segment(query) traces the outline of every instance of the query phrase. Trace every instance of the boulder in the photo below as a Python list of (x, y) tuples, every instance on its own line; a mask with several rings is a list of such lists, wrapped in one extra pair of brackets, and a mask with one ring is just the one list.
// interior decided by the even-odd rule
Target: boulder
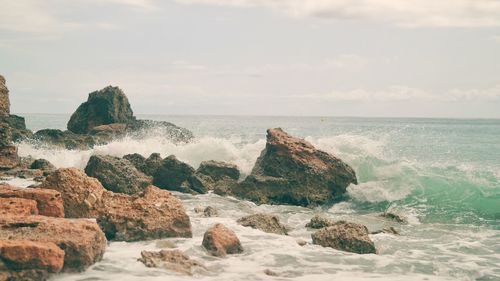
[(52, 273), (57, 273), (63, 268), (64, 262), (64, 254), (65, 252), (54, 243), (50, 242), (38, 242), (27, 240), (0, 240), (0, 269), (5, 266), (6, 270), (14, 272), (24, 270), (43, 270)]
[(0, 240), (28, 240), (43, 243), (52, 243), (56, 245), (64, 251), (64, 271), (83, 271), (91, 265), (102, 259), (106, 246), (107, 242), (103, 233), (95, 222), (87, 220), (72, 220), (61, 218), (56, 218), (41, 216), (0, 216)]
[(12, 132), (12, 140), (14, 141), (18, 141), (30, 138), (34, 135), (33, 134), (32, 132), (26, 128), (25, 122), (25, 118), (20, 116), (15, 115), (11, 115), (4, 117), (0, 117), (0, 122), (6, 124), (11, 128)]
[(216, 256), (223, 257), (229, 254), (235, 254), (243, 252), (243, 248), (238, 238), (234, 232), (218, 222), (206, 231), (203, 238), (202, 245), (211, 255)]
[(145, 169), (145, 164), (146, 158), (140, 154), (136, 153), (132, 153), (134, 154), (129, 154), (122, 156), (124, 157), (122, 158), (127, 160), (134, 165), (136, 169), (146, 174), (144, 171)]
[(267, 130), (267, 139), (266, 146), (257, 160), (251, 173), (242, 183), (235, 186), (232, 191), (234, 195), (251, 200), (257, 203), (287, 204), (305, 206), (313, 206), (339, 200), (345, 192), (349, 184), (357, 184), (356, 174), (352, 168), (337, 157), (317, 149), (307, 141), (290, 136), (279, 128)]
[(19, 198), (24, 199), (31, 200), (35, 201), (35, 205), (37, 209), (38, 214), (45, 216), (56, 217), (64, 217), (64, 212), (63, 201), (60, 193), (57, 191), (49, 189), (31, 188), (18, 188), (3, 184), (0, 184), (0, 198)]
[(247, 227), (251, 227), (255, 229), (258, 229), (265, 232), (283, 235), (288, 235), (287, 228), (281, 224), (277, 216), (260, 213), (255, 214), (243, 217), (237, 220), (240, 225)]
[(30, 169), (38, 169), (49, 172), (55, 170), (56, 168), (54, 165), (47, 160), (45, 159), (37, 159), (33, 161), (30, 166)]
[(7, 87), (6, 86), (6, 82), (5, 78), (1, 75), (0, 76), (0, 117), (9, 116), (10, 114), (10, 110), (9, 91)]
[(95, 126), (105, 125), (115, 123), (128, 123), (135, 120), (134, 116), (127, 97), (125, 95), (122, 90), (117, 87), (109, 86), (101, 90), (90, 93), (86, 102), (82, 103), (72, 115), (67, 126), (69, 131), (79, 134), (84, 134), (90, 132)]
[(96, 155), (92, 155), (90, 158), (85, 168), (85, 173), (89, 176), (97, 178), (106, 189), (115, 192), (130, 194), (134, 194), (144, 190), (148, 186), (152, 183), (152, 179), (136, 169), (132, 163), (126, 159), (107, 155), (106, 156)]
[(204, 193), (208, 192), (208, 188), (196, 174), (194, 168), (187, 164), (178, 160), (174, 155), (171, 155), (163, 160), (162, 160), (161, 165), (157, 170), (153, 177), (153, 183), (160, 188), (194, 194)]
[(219, 180), (229, 179), (238, 180), (240, 176), (240, 171), (236, 165), (224, 162), (209, 160), (211, 161), (203, 161), (197, 170), (197, 173), (205, 175), (211, 177), (215, 181), (221, 181)]
[(135, 154), (128, 154), (124, 156), (123, 157), (123, 158), (128, 160), (140, 171), (149, 176), (154, 176), (155, 174), (158, 169), (162, 164), (163, 159), (161, 157), (159, 153), (153, 153), (147, 158), (137, 153), (133, 153)]
[(335, 223), (334, 221), (330, 219), (319, 215), (315, 215), (306, 225), (306, 227), (315, 229), (319, 229), (330, 226), (334, 225)]
[(211, 206), (207, 206), (206, 208), (198, 207), (194, 208), (195, 213), (204, 213), (202, 214), (206, 217), (213, 217), (218, 215), (218, 213), (217, 209)]
[(330, 247), (338, 250), (362, 254), (376, 253), (376, 249), (372, 240), (370, 239), (368, 229), (364, 225), (342, 221), (339, 221), (333, 225), (319, 230), (311, 235), (313, 244), (320, 245), (324, 247)]
[(20, 198), (0, 198), (0, 215), (4, 216), (7, 215), (16, 215), (25, 216), (34, 215), (38, 215), (38, 211), (36, 201)]
[(192, 275), (198, 269), (206, 270), (206, 267), (201, 263), (197, 261), (191, 259), (186, 255), (182, 252), (178, 250), (162, 250), (158, 252), (146, 251), (142, 251), (141, 256), (138, 260), (148, 267), (162, 268), (174, 271), (183, 274), (188, 275)]

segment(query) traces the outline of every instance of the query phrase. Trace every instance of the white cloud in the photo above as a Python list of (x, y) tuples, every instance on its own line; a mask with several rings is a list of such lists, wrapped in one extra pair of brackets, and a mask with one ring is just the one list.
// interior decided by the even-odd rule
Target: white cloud
[(196, 4), (226, 5), (240, 7), (263, 7), (281, 11), (296, 17), (311, 17), (331, 19), (369, 19), (393, 23), (400, 26), (411, 27), (483, 27), (500, 25), (500, 1), (493, 0), (379, 0), (175, 0), (182, 3)]

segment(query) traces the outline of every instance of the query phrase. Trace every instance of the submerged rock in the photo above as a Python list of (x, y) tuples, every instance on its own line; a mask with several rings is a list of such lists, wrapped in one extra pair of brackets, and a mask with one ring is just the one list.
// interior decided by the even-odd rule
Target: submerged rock
[(162, 160), (161, 165), (156, 171), (153, 177), (153, 184), (164, 189), (196, 194), (201, 193), (206, 193), (208, 190), (205, 183), (196, 175), (194, 168), (187, 164), (178, 160), (174, 155), (170, 155), (170, 156)]
[(188, 275), (192, 275), (198, 269), (206, 270), (206, 267), (200, 262), (191, 259), (185, 254), (178, 250), (162, 250), (158, 252), (146, 251), (141, 251), (141, 258), (138, 259), (138, 261), (142, 262), (145, 266), (150, 267), (162, 268), (174, 271), (180, 273)]
[(269, 233), (284, 235), (288, 235), (287, 229), (284, 225), (280, 223), (279, 219), (277, 216), (260, 213), (259, 214), (255, 214), (243, 217), (237, 220), (238, 223), (243, 226), (250, 227)]
[(396, 222), (405, 224), (408, 223), (407, 219), (404, 217), (398, 214), (393, 213), (389, 212), (385, 212), (379, 215), (380, 217), (388, 219)]
[(384, 233), (388, 234), (399, 235), (399, 232), (393, 227), (385, 227), (387, 228), (383, 228), (383, 229), (371, 232), (370, 234), (377, 234)]
[(35, 201), (35, 205), (38, 214), (46, 216), (55, 217), (64, 217), (64, 212), (63, 201), (60, 193), (54, 190), (46, 189), (18, 188), (3, 184), (0, 184), (0, 198), (18, 198)]
[(342, 221), (339, 221), (333, 225), (319, 230), (311, 235), (313, 243), (325, 247), (330, 247), (338, 250), (362, 254), (376, 253), (375, 245), (368, 235), (369, 234), (368, 230), (364, 225)]
[(267, 142), (250, 175), (240, 184), (234, 187), (232, 191), (234, 195), (260, 203), (290, 204), (304, 206), (319, 205), (339, 199), (346, 191), (347, 186), (352, 183), (357, 184), (355, 172), (351, 167), (338, 158), (327, 153), (317, 149), (307, 141), (290, 136), (281, 129), (267, 129)]
[(223, 257), (229, 254), (235, 254), (243, 252), (243, 248), (238, 238), (234, 232), (223, 225), (219, 223), (217, 223), (206, 231), (203, 238), (202, 245), (211, 255), (216, 256)]
[(330, 219), (319, 215), (315, 215), (306, 225), (306, 227), (316, 229), (318, 229), (334, 225), (335, 223), (334, 221)]
[(115, 192), (130, 194), (134, 194), (144, 190), (148, 186), (152, 184), (152, 179), (136, 169), (132, 163), (126, 159), (107, 155), (106, 156), (96, 155), (90, 156), (90, 158), (85, 168), (85, 172), (87, 175), (98, 179), (106, 189)]

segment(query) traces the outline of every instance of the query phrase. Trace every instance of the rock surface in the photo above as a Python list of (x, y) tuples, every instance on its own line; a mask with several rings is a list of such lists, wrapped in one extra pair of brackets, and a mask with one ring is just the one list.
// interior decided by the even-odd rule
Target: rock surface
[(191, 259), (185, 254), (178, 250), (162, 250), (158, 252), (144, 251), (141, 252), (141, 256), (138, 260), (148, 267), (162, 268), (174, 271), (180, 273), (188, 275), (192, 275), (198, 269), (206, 270), (205, 266), (201, 263), (197, 261)]
[(305, 206), (313, 206), (338, 200), (346, 191), (347, 186), (352, 183), (358, 184), (354, 170), (341, 160), (327, 153), (317, 149), (307, 141), (290, 136), (281, 129), (277, 128), (267, 130), (267, 142), (250, 175), (240, 184), (231, 190), (236, 196), (252, 200), (257, 203), (287, 204)]
[(0, 117), (10, 116), (10, 107), (9, 94), (8, 96), (9, 91), (6, 85), (6, 81), (4, 77), (0, 74)]
[(408, 223), (408, 220), (404, 217), (401, 215), (389, 212), (385, 212), (378, 215), (381, 217), (390, 220), (400, 223), (404, 224)]
[(64, 251), (55, 244), (51, 242), (44, 243), (27, 240), (0, 240), (0, 271), (3, 266), (10, 271), (33, 270), (44, 270), (51, 273), (57, 273), (63, 268), (64, 262)]
[(375, 245), (368, 235), (369, 233), (367, 228), (361, 224), (339, 221), (333, 225), (319, 230), (311, 235), (313, 243), (325, 247), (330, 247), (338, 250), (362, 254), (376, 253)]
[(319, 229), (330, 226), (334, 225), (335, 223), (334, 221), (330, 219), (319, 215), (315, 215), (306, 225), (306, 227), (315, 229)]
[(170, 155), (170, 156), (162, 160), (161, 165), (157, 170), (153, 177), (153, 184), (163, 189), (164, 189), (196, 194), (202, 193), (206, 193), (208, 190), (206, 186), (196, 174), (194, 168), (187, 164), (178, 160), (174, 155)]
[(20, 198), (35, 201), (35, 205), (38, 214), (45, 216), (56, 217), (64, 217), (64, 210), (63, 201), (60, 193), (57, 191), (49, 189), (18, 188), (3, 184), (0, 184), (0, 198)]
[(13, 214), (21, 216), (38, 215), (38, 211), (36, 201), (20, 198), (0, 198), (0, 215), (4, 216), (6, 215)]
[(96, 155), (90, 156), (90, 158), (85, 168), (85, 173), (89, 176), (97, 178), (106, 189), (115, 192), (130, 194), (134, 194), (142, 191), (152, 183), (152, 179), (136, 169), (132, 163), (126, 159), (107, 155), (106, 156)]
[(238, 238), (234, 232), (223, 225), (219, 223), (217, 223), (206, 231), (203, 238), (202, 245), (211, 255), (216, 256), (223, 257), (229, 254), (235, 254), (243, 252), (243, 248)]
[(209, 160), (211, 161), (203, 161), (197, 170), (197, 173), (202, 174), (208, 176), (214, 180), (214, 181), (218, 181), (223, 180), (229, 178), (229, 179), (238, 180), (240, 176), (240, 171), (236, 165), (224, 162)]
[(50, 172), (55, 170), (56, 168), (54, 165), (47, 160), (45, 159), (37, 159), (31, 163), (30, 168), (31, 169), (38, 169), (42, 170), (46, 172)]
[(279, 217), (272, 215), (260, 213), (243, 217), (237, 220), (238, 223), (243, 226), (250, 227), (269, 233), (284, 235), (288, 235), (287, 229), (284, 225), (280, 223)]

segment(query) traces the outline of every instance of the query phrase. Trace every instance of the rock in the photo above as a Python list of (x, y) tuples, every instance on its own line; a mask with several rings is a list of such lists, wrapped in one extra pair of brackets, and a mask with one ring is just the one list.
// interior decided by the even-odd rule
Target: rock
[(101, 90), (90, 93), (86, 102), (82, 103), (72, 115), (67, 126), (69, 131), (79, 134), (84, 134), (90, 132), (90, 130), (97, 126), (115, 123), (128, 123), (135, 120), (133, 113), (128, 100), (122, 90), (117, 87), (108, 86)]
[(19, 165), (20, 159), (18, 155), (18, 150), (16, 146), (10, 145), (8, 146), (0, 147), (0, 170), (11, 169), (15, 168)]
[(213, 217), (218, 215), (218, 212), (216, 208), (209, 206), (207, 206), (204, 210), (203, 212), (205, 217)]
[(64, 262), (64, 256), (65, 252), (52, 242), (37, 242), (26, 240), (0, 240), (0, 270), (3, 264), (9, 271), (34, 270), (44, 270), (51, 273), (57, 273), (63, 268)]
[(34, 135), (33, 134), (32, 132), (26, 128), (25, 122), (25, 118), (20, 116), (14, 115), (10, 115), (5, 117), (0, 117), (0, 123), (2, 123), (6, 124), (11, 128), (12, 132), (12, 140), (16, 142), (22, 140), (30, 138)]
[(162, 249), (169, 248), (177, 248), (177, 246), (173, 241), (167, 240), (158, 240), (155, 244), (156, 247), (159, 248), (164, 248)]
[(47, 271), (43, 270), (29, 270), (13, 271), (9, 271), (8, 268), (2, 268), (0, 264), (0, 280), (5, 281), (44, 281), (48, 279), (49, 275)]
[(145, 174), (150, 176), (154, 176), (159, 167), (161, 167), (163, 159), (161, 157), (159, 153), (152, 153), (147, 159), (142, 156), (142, 155), (136, 153), (132, 154), (129, 154), (122, 157), (130, 161), (137, 169)]
[(87, 175), (98, 179), (107, 190), (128, 194), (134, 194), (143, 190), (152, 183), (152, 179), (136, 169), (134, 165), (129, 160), (107, 155), (108, 156), (93, 155), (90, 158), (85, 168), (85, 172)]
[(250, 227), (269, 233), (284, 235), (288, 235), (286, 227), (280, 223), (279, 219), (277, 216), (260, 213), (255, 214), (243, 217), (237, 220), (238, 223), (243, 226)]
[(371, 232), (370, 234), (377, 234), (384, 233), (388, 234), (399, 235), (399, 232), (393, 227), (386, 227), (388, 228), (384, 228), (380, 230)]
[(160, 167), (157, 170), (153, 177), (154, 185), (164, 189), (196, 194), (201, 193), (206, 193), (208, 189), (196, 174), (194, 169), (189, 165), (180, 161), (173, 155), (171, 155), (163, 160)]
[(105, 206), (104, 210), (97, 216), (97, 221), (109, 239), (119, 241), (134, 241), (165, 238), (172, 237), (192, 237), (191, 225), (189, 217), (186, 213), (179, 199), (178, 199), (169, 192), (165, 191), (153, 186), (149, 186), (142, 193), (131, 196), (120, 194), (116, 194), (109, 192), (104, 193), (103, 199)]
[(144, 251), (141, 252), (141, 257), (137, 260), (141, 262), (146, 266), (149, 267), (163, 268), (187, 275), (192, 275), (196, 269), (201, 269), (206, 270), (206, 267), (201, 263), (197, 261), (191, 259), (185, 254), (178, 250), (162, 250), (158, 252)]
[(140, 171), (146, 174), (144, 171), (145, 169), (145, 164), (146, 158), (140, 154), (136, 153), (132, 153), (134, 154), (128, 154), (123, 156), (122, 158), (127, 160), (134, 165), (135, 168)]
[(265, 269), (264, 271), (264, 275), (265, 274), (269, 276), (279, 276), (279, 274), (269, 269)]
[(45, 171), (52, 171), (56, 169), (56, 167), (46, 159), (37, 159), (31, 163), (30, 168), (31, 169), (39, 169)]
[(19, 198), (0, 198), (0, 215), (4, 216), (7, 215), (16, 215), (25, 216), (34, 215), (38, 215), (38, 210), (36, 205), (36, 201), (32, 200), (25, 199)]
[(0, 149), (4, 147), (9, 146), (12, 144), (12, 130), (9, 125), (4, 123), (0, 123)]
[(197, 173), (202, 174), (208, 176), (214, 180), (214, 181), (218, 181), (223, 180), (227, 178), (235, 180), (238, 180), (240, 176), (240, 171), (236, 165), (223, 162), (216, 161), (210, 160), (212, 161), (203, 161), (197, 170)]
[(228, 254), (235, 254), (243, 252), (243, 248), (238, 238), (234, 232), (223, 225), (219, 223), (217, 223), (206, 231), (203, 238), (202, 245), (212, 255), (222, 257)]
[(307, 245), (307, 242), (305, 240), (299, 239), (296, 241), (299, 246), (303, 246)]
[(126, 133), (128, 125), (124, 123), (111, 123), (113, 124), (101, 125), (93, 127), (90, 131), (90, 134), (95, 135), (100, 135), (113, 138), (114, 137), (120, 136)]
[(70, 131), (63, 131), (56, 129), (44, 129), (38, 131), (34, 134), (33, 139), (41, 144), (47, 144), (62, 147), (68, 149), (75, 149), (84, 150), (92, 148), (95, 144), (102, 143), (99, 139), (89, 135), (82, 135), (76, 134)]
[(338, 250), (361, 254), (376, 253), (375, 245), (368, 235), (369, 233), (367, 228), (361, 224), (339, 221), (333, 225), (319, 230), (311, 235), (313, 243), (325, 247), (331, 247)]
[(1, 75), (0, 76), (0, 116), (9, 116), (10, 114), (10, 110), (9, 91), (7, 87), (6, 86), (6, 82), (5, 78)]
[(305, 206), (315, 206), (340, 199), (349, 184), (358, 184), (354, 170), (338, 158), (315, 148), (307, 141), (290, 136), (281, 129), (267, 129), (267, 142), (251, 173), (242, 183), (235, 186), (232, 191), (236, 196), (248, 199), (260, 204), (264, 203), (287, 204)]
[(318, 229), (334, 225), (335, 223), (334, 221), (330, 219), (319, 215), (316, 215), (312, 218), (311, 218), (310, 222), (306, 224), (306, 227), (316, 229)]
[(192, 140), (194, 137), (192, 132), (184, 128), (179, 127), (174, 124), (165, 121), (147, 120), (135, 120), (128, 124), (128, 129), (131, 134), (139, 135), (155, 135), (163, 137), (168, 139), (176, 143), (186, 143)]
[(405, 224), (408, 223), (407, 219), (404, 217), (400, 215), (394, 213), (386, 212), (379, 215), (380, 217), (388, 219), (396, 222)]
[(52, 243), (56, 245), (64, 251), (64, 264), (63, 271), (83, 271), (91, 265), (102, 259), (106, 246), (106, 240), (104, 235), (96, 223), (88, 220), (70, 220), (62, 218), (56, 218), (41, 216), (29, 216), (25, 217), (19, 216), (0, 216), (0, 240), (28, 240), (43, 243)]
[(0, 198), (19, 198), (24, 199), (31, 200), (35, 201), (35, 205), (37, 210), (37, 213), (44, 216), (57, 217), (64, 217), (64, 212), (63, 201), (60, 193), (57, 191), (49, 189), (33, 188), (17, 188), (2, 184), (0, 184)]

